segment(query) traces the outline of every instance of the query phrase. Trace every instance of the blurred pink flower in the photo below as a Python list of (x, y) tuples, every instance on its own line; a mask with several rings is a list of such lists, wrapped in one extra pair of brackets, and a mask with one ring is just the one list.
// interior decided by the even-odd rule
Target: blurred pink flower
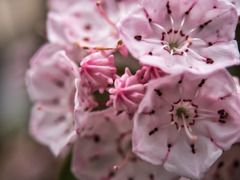
[(57, 51), (55, 45), (49, 44), (43, 47), (31, 60), (31, 67), (26, 74), (26, 82), (28, 91), (31, 98), (35, 103), (32, 112), (30, 124), (30, 132), (34, 138), (35, 138), (40, 142), (50, 147), (50, 148), (55, 155), (59, 155), (67, 146), (70, 142), (74, 140), (76, 134), (74, 128), (73, 114), (75, 89), (74, 79), (78, 77), (78, 68), (76, 64), (67, 57), (64, 51)]
[(80, 179), (93, 180), (121, 180), (126, 179), (131, 180), (136, 179), (140, 180), (151, 179), (156, 179), (173, 180), (178, 178), (178, 176), (164, 170), (162, 166), (154, 166), (140, 159), (132, 153), (131, 138), (132, 123), (128, 119), (125, 113), (117, 116), (115, 111), (112, 107), (103, 111), (89, 113), (88, 119), (89, 123), (81, 137), (79, 137), (74, 147), (72, 163), (72, 170), (75, 176)]

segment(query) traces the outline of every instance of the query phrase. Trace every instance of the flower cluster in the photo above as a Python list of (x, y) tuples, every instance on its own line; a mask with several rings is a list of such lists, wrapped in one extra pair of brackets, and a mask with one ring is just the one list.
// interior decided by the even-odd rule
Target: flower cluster
[[(98, 0), (49, 0), (49, 11), (47, 19), (47, 31), (48, 43), (44, 45), (30, 61), (30, 68), (26, 74), (26, 82), (29, 95), (35, 104), (33, 108), (30, 123), (30, 132), (35, 139), (48, 146), (56, 156), (70, 152), (73, 145), (72, 173), (78, 178), (84, 180), (128, 180), (143, 179), (155, 180), (159, 179), (170, 180), (181, 178), (202, 179), (207, 171), (221, 155), (223, 151), (230, 149), (232, 145), (240, 140), (240, 97), (238, 80), (232, 77), (225, 68), (229, 66), (240, 64), (237, 43), (234, 39), (236, 26), (238, 22), (240, 13), (239, 1), (221, 0)], [(139, 62), (139, 66), (134, 67), (130, 65), (134, 59), (127, 57), (129, 52)], [(116, 57), (120, 58), (120, 63), (115, 62)]]

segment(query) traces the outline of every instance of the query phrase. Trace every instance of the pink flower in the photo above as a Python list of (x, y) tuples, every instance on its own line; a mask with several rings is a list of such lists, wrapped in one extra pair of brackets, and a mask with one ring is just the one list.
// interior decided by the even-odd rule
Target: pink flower
[(115, 56), (111, 55), (107, 58), (102, 55), (101, 52), (99, 52), (91, 54), (83, 59), (80, 65), (81, 65), (80, 71), (80, 75), (83, 82), (81, 85), (85, 86), (90, 89), (89, 90), (90, 94), (91, 93), (97, 90), (101, 93), (103, 93), (106, 88), (109, 84), (113, 84), (113, 79), (116, 72), (116, 68), (114, 66), (114, 57)]
[(73, 120), (73, 114), (67, 109), (63, 109), (66, 107), (57, 107), (53, 105), (51, 105), (39, 106), (38, 104), (33, 107), (30, 122), (30, 134), (39, 142), (49, 147), (52, 152), (55, 156), (58, 156), (64, 154), (65, 150), (66, 152), (73, 141), (74, 142), (76, 138), (76, 134), (74, 125)]
[(136, 6), (135, 10), (130, 13), (120, 20), (117, 26), (119, 31), (120, 36), (132, 55), (145, 64), (155, 66), (160, 68), (164, 71), (171, 73), (191, 69), (194, 71), (206, 72), (214, 70), (218, 68), (239, 64), (239, 54), (236, 41), (233, 40), (235, 35), (235, 30), (238, 20), (236, 10), (231, 3), (227, 3), (221, 0), (187, 0), (164, 0), (160, 1), (150, 0), (145, 0), (141, 6)]
[(138, 74), (134, 75), (133, 76), (128, 68), (125, 69), (125, 74), (124, 74), (116, 79), (114, 85), (115, 87), (109, 89), (110, 96), (110, 100), (106, 103), (109, 107), (112, 103), (114, 107), (119, 113), (123, 111), (127, 112), (127, 113), (131, 119), (132, 118), (139, 105), (139, 104), (144, 96), (145, 90), (144, 86), (141, 82), (141, 78)]
[(102, 111), (90, 113), (88, 117), (89, 122), (84, 131), (81, 137), (79, 137), (74, 147), (72, 163), (72, 171), (76, 177), (80, 179), (93, 180), (134, 180), (132, 179), (144, 180), (148, 179), (150, 180), (157, 179), (172, 180), (177, 178), (178, 176), (167, 172), (160, 166), (155, 166), (141, 160), (132, 153), (131, 146), (131, 134), (132, 124), (127, 118), (125, 113), (117, 116), (113, 108), (109, 108), (109, 109)]
[(238, 108), (240, 104), (240, 97), (236, 90), (236, 86), (228, 72), (223, 70), (219, 70), (209, 74), (201, 75), (197, 75), (189, 72), (185, 72), (181, 74), (166, 76), (162, 78), (154, 80), (148, 83), (148, 88), (145, 96), (139, 106), (138, 112), (134, 116), (133, 141), (133, 151), (143, 159), (156, 165), (164, 163), (164, 167), (170, 172), (174, 172), (180, 175), (194, 179), (201, 179), (210, 166), (214, 163), (221, 154), (223, 150), (229, 149), (233, 143), (239, 140), (240, 134), (240, 114)]
[(78, 68), (76, 64), (68, 58), (63, 50), (61, 51), (58, 45), (51, 44), (47, 44), (41, 48), (31, 60), (30, 62), (31, 68), (27, 72), (26, 76), (26, 80), (28, 91), (32, 100), (37, 101), (41, 101), (44, 103), (45, 101), (54, 100), (59, 97), (59, 99), (55, 101), (62, 101), (64, 103), (69, 101), (69, 96), (72, 96), (72, 92), (75, 89), (74, 84), (74, 79), (79, 76), (78, 72)]
[[(47, 28), (49, 41), (61, 44), (72, 44), (77, 43), (80, 47), (88, 49), (99, 50), (112, 50), (119, 49), (122, 54), (127, 55), (127, 51), (125, 46), (120, 43), (118, 33), (115, 25), (124, 12), (124, 14), (130, 9), (130, 5), (137, 0), (126, 1), (120, 2), (107, 0), (109, 1), (83, 0), (79, 1), (73, 0), (69, 1), (50, 0), (50, 6), (52, 10), (48, 15)], [(65, 5), (65, 9), (63, 9)]]
[(74, 102), (75, 88), (74, 79), (78, 77), (78, 68), (75, 63), (70, 60), (66, 55), (64, 51), (57, 51), (58, 46), (51, 45), (45, 45), (31, 60), (31, 68), (27, 71), (26, 80), (27, 88), (31, 98), (35, 103), (32, 112), (30, 124), (30, 132), (34, 138), (35, 138), (40, 142), (50, 147), (50, 148), (55, 155), (59, 155), (67, 146), (70, 143), (74, 140), (76, 134), (74, 127), (73, 114)]

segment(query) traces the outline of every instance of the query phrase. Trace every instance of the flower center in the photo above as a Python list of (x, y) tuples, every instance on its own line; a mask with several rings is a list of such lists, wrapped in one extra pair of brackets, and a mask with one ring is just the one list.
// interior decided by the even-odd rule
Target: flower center
[(187, 110), (183, 107), (179, 107), (176, 111), (176, 115), (179, 116), (177, 117), (181, 119), (182, 117), (182, 115), (186, 118), (188, 119), (189, 117), (187, 113)]
[(182, 30), (178, 30), (176, 31), (170, 31), (170, 34), (168, 31), (168, 34), (166, 38), (164, 43), (162, 43), (166, 46), (165, 50), (169, 51), (169, 53), (174, 54), (180, 54), (187, 50), (189, 46), (190, 46), (192, 41), (189, 37), (182, 33)]
[(179, 46), (178, 43), (174, 42), (173, 43), (169, 43), (169, 45), (170, 51), (175, 49), (176, 48), (180, 47)]
[(182, 128), (185, 130), (186, 134), (191, 140), (196, 141), (198, 137), (192, 134), (191, 125), (192, 127), (195, 123), (195, 119), (198, 115), (197, 114), (197, 106), (194, 104), (193, 104), (191, 100), (184, 100), (180, 99), (179, 101), (175, 102), (170, 111), (170, 112), (172, 119), (172, 124), (175, 124), (177, 129), (177, 130), (181, 130)]

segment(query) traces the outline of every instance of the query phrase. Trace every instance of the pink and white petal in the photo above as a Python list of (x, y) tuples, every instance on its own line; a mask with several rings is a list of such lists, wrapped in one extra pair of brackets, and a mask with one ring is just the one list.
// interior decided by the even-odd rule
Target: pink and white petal
[[(240, 95), (236, 93), (237, 94), (232, 94), (232, 95), (221, 100), (215, 101), (211, 108), (210, 106), (208, 109), (215, 113), (215, 118), (212, 118), (212, 121), (207, 120), (207, 119), (196, 122), (196, 126), (193, 128), (195, 132), (199, 132), (207, 137), (212, 139), (216, 146), (222, 148), (220, 149), (226, 150), (230, 149), (231, 146), (240, 139), (240, 122), (239, 118), (240, 114), (238, 110), (238, 108), (240, 105)], [(219, 110), (223, 110), (228, 114), (226, 118), (226, 119), (219, 120), (221, 119), (218, 113)]]
[(164, 166), (156, 166), (142, 160), (138, 159), (136, 160), (138, 161), (130, 161), (126, 164), (124, 168), (118, 172), (116, 177), (112, 178), (112, 180), (118, 180), (129, 179), (146, 180), (154, 180), (152, 179), (161, 180), (178, 180), (179, 176), (173, 173), (171, 173), (167, 171), (162, 167)]
[(66, 36), (67, 31), (63, 27), (62, 17), (57, 15), (56, 13), (51, 12), (48, 14), (47, 27), (47, 34), (48, 40), (52, 43), (61, 44), (59, 45), (64, 45), (69, 44), (69, 41)]
[(90, 112), (88, 115), (88, 122), (83, 132), (75, 144), (72, 165), (72, 170), (75, 175), (79, 178), (87, 179), (92, 180), (97, 180), (110, 178), (112, 173), (114, 173), (113, 166), (121, 163), (122, 156), (117, 152), (117, 140), (121, 133), (129, 131), (131, 128), (131, 123), (127, 120), (126, 114), (122, 114), (116, 117), (116, 113), (113, 108), (110, 108), (102, 111)]
[[(164, 180), (175, 180), (178, 176), (174, 174), (168, 172), (164, 170), (162, 166), (155, 166), (137, 158), (131, 151), (129, 144), (131, 141), (131, 122), (127, 119), (126, 114), (122, 113), (121, 115), (116, 116), (113, 107), (103, 111), (89, 113), (89, 121), (90, 121), (82, 135), (78, 140), (75, 146), (72, 166), (72, 170), (75, 175), (79, 178), (92, 180), (109, 179), (109, 180), (136, 179), (142, 180), (149, 179), (157, 179), (164, 178)], [(114, 165), (118, 165), (125, 161), (125, 164), (117, 170), (113, 169)], [(127, 154), (131, 154), (126, 161), (122, 153)]]
[[(142, 39), (151, 38), (153, 32), (145, 13), (143, 8), (139, 7), (137, 7), (132, 13), (131, 19), (126, 16), (127, 17), (121, 19), (117, 25), (117, 27), (119, 31), (120, 37), (122, 38), (123, 42), (130, 51), (133, 56), (137, 58), (146, 53), (149, 53), (154, 47), (155, 46), (151, 44), (140, 40)], [(143, 28), (131, 28), (133, 27), (145, 27)]]
[(228, 71), (224, 69), (221, 69), (214, 72), (206, 74), (201, 76), (196, 79), (196, 86), (197, 84), (197, 83), (201, 85), (196, 87), (198, 88), (197, 91), (197, 95), (194, 101), (198, 102), (198, 104), (203, 106), (203, 103), (205, 106), (204, 100), (205, 102), (208, 98), (211, 101), (215, 101), (220, 98), (223, 97), (230, 95), (236, 92), (237, 92), (236, 86), (231, 76)]
[[(169, 56), (169, 52), (163, 49), (162, 50), (158, 49), (158, 52), (152, 51), (153, 55), (152, 56), (146, 55), (143, 56), (139, 59), (142, 63), (160, 68), (164, 71), (169, 73), (178, 74), (183, 72), (186, 70), (190, 70), (192, 69), (189, 69), (194, 67), (188, 64), (192, 64), (193, 58), (192, 60), (189, 56), (185, 54), (181, 55), (176, 55), (173, 57)], [(197, 70), (198, 72), (199, 70), (195, 67), (193, 68)]]
[[(156, 165), (160, 165), (164, 163), (164, 162), (168, 156), (169, 150), (168, 145), (172, 142), (174, 142), (177, 135), (176, 129), (175, 125), (165, 128), (156, 128), (159, 126), (155, 126), (154, 127), (154, 123), (149, 124), (147, 125), (140, 122), (139, 123), (135, 120), (134, 124), (132, 140), (133, 140), (133, 152), (138, 155), (137, 156), (146, 161), (152, 164)], [(156, 121), (155, 125), (157, 125)]]
[[(146, 14), (145, 18), (149, 18), (156, 22), (163, 22), (165, 26), (170, 28), (171, 21), (170, 23), (169, 19), (168, 14), (166, 6), (168, 2), (168, 0), (159, 1), (149, 0), (144, 0), (142, 4), (142, 8), (143, 7)], [(166, 29), (168, 29), (167, 27)]]
[(60, 113), (54, 112), (59, 110), (57, 109), (50, 109), (50, 107), (46, 107), (44, 108), (49, 108), (49, 112), (44, 110), (39, 110), (37, 105), (33, 107), (32, 112), (30, 123), (30, 132), (33, 137), (37, 140), (43, 144), (48, 146), (51, 150), (55, 156), (57, 156), (61, 154), (69, 145), (71, 143), (74, 141), (76, 137), (76, 133), (74, 129), (73, 118), (71, 113), (65, 113), (60, 111), (58, 112)]
[(52, 43), (48, 43), (44, 45), (35, 53), (35, 55), (31, 58), (30, 63), (30, 65), (33, 66), (38, 66), (43, 64), (47, 62), (45, 61), (49, 61), (56, 52), (63, 50), (63, 49), (60, 45)]
[(77, 133), (79, 134), (85, 127), (88, 122), (88, 119), (89, 113), (93, 108), (98, 106), (98, 103), (94, 101), (92, 97), (90, 96), (88, 92), (89, 92), (88, 88), (84, 87), (82, 84), (82, 80), (80, 79), (75, 79), (75, 83), (76, 91), (74, 101), (74, 114), (75, 128)]
[(179, 175), (191, 178), (192, 179), (201, 179), (209, 168), (218, 158), (222, 153), (222, 150), (218, 148), (212, 143), (210, 139), (200, 136), (197, 141), (193, 145), (188, 142), (186, 137), (185, 136), (184, 132), (181, 132), (178, 137), (174, 146), (172, 146), (168, 157), (165, 163), (164, 162), (164, 166), (168, 171), (177, 173)]
[[(98, 10), (95, 1), (87, 1), (76, 1), (68, 8), (63, 12), (51, 12), (49, 16), (47, 24), (48, 24), (48, 32), (50, 41), (53, 42), (64, 43), (64, 41), (70, 45), (77, 42), (81, 47), (85, 46), (92, 47), (110, 47), (114, 48), (116, 46), (119, 39), (116, 31), (101, 15)], [(89, 8), (84, 8), (87, 6)], [(94, 39), (91, 38), (94, 37)]]
[[(240, 63), (239, 58), (238, 46), (236, 41), (234, 40), (227, 42), (221, 42), (211, 45), (213, 46), (199, 48), (199, 47), (193, 45), (192, 50), (196, 52), (192, 54), (193, 58), (194, 56), (197, 57), (196, 55), (197, 54), (199, 54), (202, 58), (197, 58), (199, 60), (197, 61), (193, 61), (192, 66), (197, 67), (198, 64), (204, 67), (204, 72), (208, 73), (214, 69), (221, 69), (221, 67), (226, 67), (234, 65), (238, 65)], [(207, 63), (207, 61), (203, 59), (203, 58), (208, 59), (209, 59), (213, 62), (210, 63)], [(197, 62), (197, 64), (194, 63)], [(199, 63), (202, 62), (201, 64)]]
[[(62, 81), (58, 81), (58, 79), (53, 79), (54, 71), (49, 69), (37, 69), (39, 70), (33, 69), (31, 69), (27, 71), (26, 78), (26, 82), (28, 89), (29, 94), (32, 100), (45, 100), (58, 98), (60, 96), (64, 93), (64, 89), (59, 86)], [(58, 74), (56, 71), (55, 72), (55, 74)], [(56, 76), (54, 77), (58, 77), (60, 76)]]
[[(26, 82), (27, 86), (30, 96), (33, 100), (39, 100), (41, 101), (55, 99), (68, 99), (71, 95), (74, 90), (73, 82), (74, 78), (78, 76), (76, 64), (69, 59), (66, 55), (65, 52), (61, 51), (56, 52), (52, 55), (51, 53), (49, 54), (43, 51), (36, 56), (36, 60), (32, 59), (33, 64), (31, 68), (27, 71), (26, 78)], [(48, 54), (50, 57), (46, 60)], [(43, 56), (40, 56), (42, 52)]]
[[(234, 39), (235, 35), (235, 31), (236, 25), (238, 21), (238, 17), (236, 11), (232, 5), (223, 1), (219, 0), (210, 1), (206, 0), (202, 0), (204, 1), (198, 1), (198, 3), (193, 8), (190, 13), (190, 17), (189, 16), (190, 21), (185, 23), (194, 24), (193, 20), (194, 21), (200, 24), (195, 24), (195, 27), (199, 27), (199, 30), (194, 31), (192, 34), (193, 37), (199, 38), (207, 42), (227, 41), (230, 40)], [(203, 11), (200, 11), (200, 7), (204, 7)], [(195, 17), (191, 17), (192, 12)], [(194, 14), (195, 12), (199, 12), (196, 14)], [(207, 5), (205, 4), (210, 3)], [(198, 15), (198, 17), (195, 16)], [(204, 14), (202, 13), (205, 12)]]
[[(92, 135), (89, 131), (87, 138), (79, 138), (76, 143), (74, 148), (72, 164), (72, 171), (77, 178), (83, 179), (96, 180), (100, 179), (107, 178), (112, 171), (113, 173), (113, 167), (121, 158), (116, 152), (116, 145), (112, 142), (116, 137), (113, 132), (117, 132), (116, 128), (111, 122), (107, 123), (108, 122), (104, 123), (99, 119), (102, 125), (98, 124), (100, 123), (94, 124), (94, 127), (98, 126), (101, 127), (101, 130), (95, 128)], [(103, 127), (106, 131), (101, 131)]]

